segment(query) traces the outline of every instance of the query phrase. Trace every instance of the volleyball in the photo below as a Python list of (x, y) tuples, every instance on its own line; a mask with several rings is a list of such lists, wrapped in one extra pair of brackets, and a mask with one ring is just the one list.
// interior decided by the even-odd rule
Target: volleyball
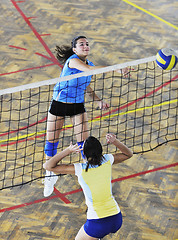
[(173, 50), (168, 48), (164, 48), (160, 50), (159, 51), (156, 56), (156, 62), (158, 66), (165, 70), (169, 70), (173, 69), (176, 65), (177, 63), (177, 59), (176, 52)]

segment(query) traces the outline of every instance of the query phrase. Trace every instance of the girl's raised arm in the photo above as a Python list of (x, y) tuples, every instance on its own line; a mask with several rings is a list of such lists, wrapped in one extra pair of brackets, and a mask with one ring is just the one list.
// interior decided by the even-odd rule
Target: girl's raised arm
[(133, 152), (125, 145), (119, 141), (120, 140), (115, 137), (117, 136), (111, 133), (108, 133), (106, 136), (107, 143), (109, 144), (113, 144), (122, 152), (120, 153), (113, 154), (114, 158), (114, 164), (116, 164), (124, 161), (132, 157), (133, 156)]

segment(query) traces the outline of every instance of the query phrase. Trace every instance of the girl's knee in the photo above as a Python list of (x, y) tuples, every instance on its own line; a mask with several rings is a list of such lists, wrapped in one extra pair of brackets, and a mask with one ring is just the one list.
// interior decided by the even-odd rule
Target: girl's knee
[(45, 153), (48, 157), (52, 157), (52, 156), (56, 155), (57, 151), (57, 149), (59, 141), (55, 142), (50, 142), (47, 140), (46, 139), (45, 150), (44, 148)]

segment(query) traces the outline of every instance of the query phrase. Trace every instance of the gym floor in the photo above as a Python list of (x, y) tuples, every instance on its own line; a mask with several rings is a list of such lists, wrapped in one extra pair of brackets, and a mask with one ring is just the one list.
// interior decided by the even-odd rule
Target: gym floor
[[(15, 0), (0, 0), (0, 20), (1, 24), (0, 87), (4, 89), (58, 77), (61, 70), (60, 64), (55, 60), (55, 45), (70, 44), (72, 38), (78, 35), (86, 35), (91, 45), (91, 54), (88, 58), (97, 65), (111, 65), (144, 58), (155, 55), (159, 49), (166, 47), (178, 50), (178, 2), (172, 0), (168, 1), (162, 0), (155, 1), (125, 0), (90, 0), (86, 1), (82, 0), (75, 1), (71, 0), (63, 1), (59, 0)], [(176, 210), (177, 206), (177, 164), (178, 146), (176, 140), (162, 146), (151, 152), (140, 155), (135, 155), (127, 162), (114, 167), (113, 172), (113, 193), (123, 213), (123, 227), (115, 234), (108, 235), (104, 240), (138, 240), (178, 240), (177, 214)], [(40, 180), (34, 182), (30, 185), (26, 185), (21, 188), (5, 189), (0, 192), (0, 240), (48, 240), (52, 239), (73, 240), (79, 229), (84, 223), (86, 219), (86, 207), (80, 187), (75, 176), (64, 176), (57, 182), (54, 193), (48, 198), (43, 198), (43, 185)]]

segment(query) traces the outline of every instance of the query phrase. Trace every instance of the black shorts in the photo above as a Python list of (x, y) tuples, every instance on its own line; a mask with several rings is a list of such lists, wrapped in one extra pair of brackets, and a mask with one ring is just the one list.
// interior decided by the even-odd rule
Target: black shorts
[(60, 102), (53, 100), (52, 100), (49, 110), (50, 113), (56, 116), (72, 116), (86, 112), (84, 105), (84, 103), (72, 103), (72, 104)]

